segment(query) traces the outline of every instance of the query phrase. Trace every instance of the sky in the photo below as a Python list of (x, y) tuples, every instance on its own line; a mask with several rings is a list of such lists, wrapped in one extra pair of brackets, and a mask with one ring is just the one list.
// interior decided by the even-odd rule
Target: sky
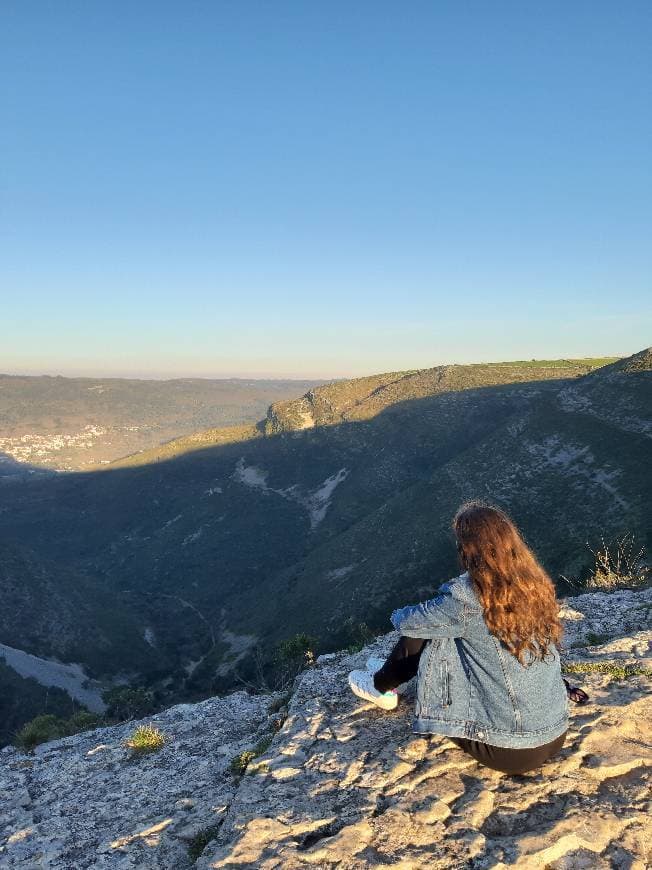
[(632, 354), (652, 342), (652, 2), (563, 2), (384, 2), (292, 2), (124, 0), (2, 0), (0, 15), (0, 372), (146, 376), (343, 377), (452, 363)]

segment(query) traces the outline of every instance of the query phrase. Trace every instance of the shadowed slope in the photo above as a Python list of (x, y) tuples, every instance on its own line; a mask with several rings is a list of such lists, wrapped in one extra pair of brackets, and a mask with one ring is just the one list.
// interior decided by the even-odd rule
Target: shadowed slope
[[(633, 531), (641, 545), (652, 543), (647, 506), (650, 492), (649, 437), (643, 423), (650, 420), (651, 372), (608, 367), (579, 377), (468, 387), (390, 403), (374, 415), (378, 384), (355, 385), (360, 404), (339, 407), (348, 414), (355, 408), (369, 417), (265, 435), (260, 427), (243, 441), (220, 430), (221, 443), (189, 438), (192, 447), (147, 465), (116, 467), (97, 473), (66, 475), (3, 487), (7, 507), (0, 514), (0, 534), (62, 571), (88, 577), (137, 628), (137, 645), (121, 634), (119, 658), (131, 657), (136, 678), (150, 683), (167, 670), (169, 698), (192, 697), (234, 685), (234, 668), (247, 673), (247, 657), (258, 643), (265, 659), (271, 660), (276, 643), (306, 630), (320, 637), (323, 649), (351, 643), (350, 619), (382, 630), (391, 606), (432, 593), (457, 567), (448, 527), (453, 511), (465, 497), (486, 497), (511, 510), (554, 577), (578, 575), (591, 561), (585, 542)], [(100, 660), (85, 661), (94, 677), (115, 675), (117, 657), (109, 648)], [(10, 644), (43, 655), (51, 653), (26, 636)], [(89, 601), (89, 623), (100, 620), (99, 596)], [(433, 390), (434, 373), (405, 374), (405, 383), (427, 377)], [(325, 396), (345, 388), (343, 383), (320, 388)], [(399, 380), (390, 378), (381, 389), (398, 389)]]

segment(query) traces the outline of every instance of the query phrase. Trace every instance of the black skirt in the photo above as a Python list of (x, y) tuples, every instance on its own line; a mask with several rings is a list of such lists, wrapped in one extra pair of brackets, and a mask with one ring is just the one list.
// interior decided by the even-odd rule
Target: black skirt
[(536, 747), (516, 749), (512, 748), (498, 747), (471, 739), (451, 737), (450, 740), (479, 762), (488, 767), (505, 773), (514, 775), (521, 774), (539, 767), (547, 760), (561, 750), (565, 740), (567, 731), (551, 742)]

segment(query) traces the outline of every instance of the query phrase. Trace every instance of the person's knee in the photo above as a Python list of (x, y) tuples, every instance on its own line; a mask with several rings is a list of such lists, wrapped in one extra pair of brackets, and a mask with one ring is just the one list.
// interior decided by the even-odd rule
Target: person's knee
[(406, 658), (420, 655), (427, 641), (420, 638), (412, 638), (404, 636), (401, 636), (400, 641), (401, 650)]

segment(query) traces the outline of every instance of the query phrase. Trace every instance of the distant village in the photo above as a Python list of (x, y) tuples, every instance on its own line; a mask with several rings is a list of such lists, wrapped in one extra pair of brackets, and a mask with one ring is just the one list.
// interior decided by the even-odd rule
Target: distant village
[[(43, 434), (28, 434), (10, 437), (0, 437), (0, 453), (18, 462), (36, 464), (42, 466), (55, 466), (61, 470), (73, 470), (85, 465), (91, 465), (97, 462), (94, 456), (90, 457), (84, 462), (75, 457), (75, 461), (61, 462), (61, 451), (87, 451), (98, 446), (98, 441), (102, 439), (102, 446), (111, 446), (111, 441), (105, 440), (105, 436), (124, 431), (135, 432), (143, 428), (138, 426), (125, 426), (112, 429), (96, 425), (86, 425), (81, 432), (69, 433)], [(105, 464), (111, 460), (99, 460)]]

